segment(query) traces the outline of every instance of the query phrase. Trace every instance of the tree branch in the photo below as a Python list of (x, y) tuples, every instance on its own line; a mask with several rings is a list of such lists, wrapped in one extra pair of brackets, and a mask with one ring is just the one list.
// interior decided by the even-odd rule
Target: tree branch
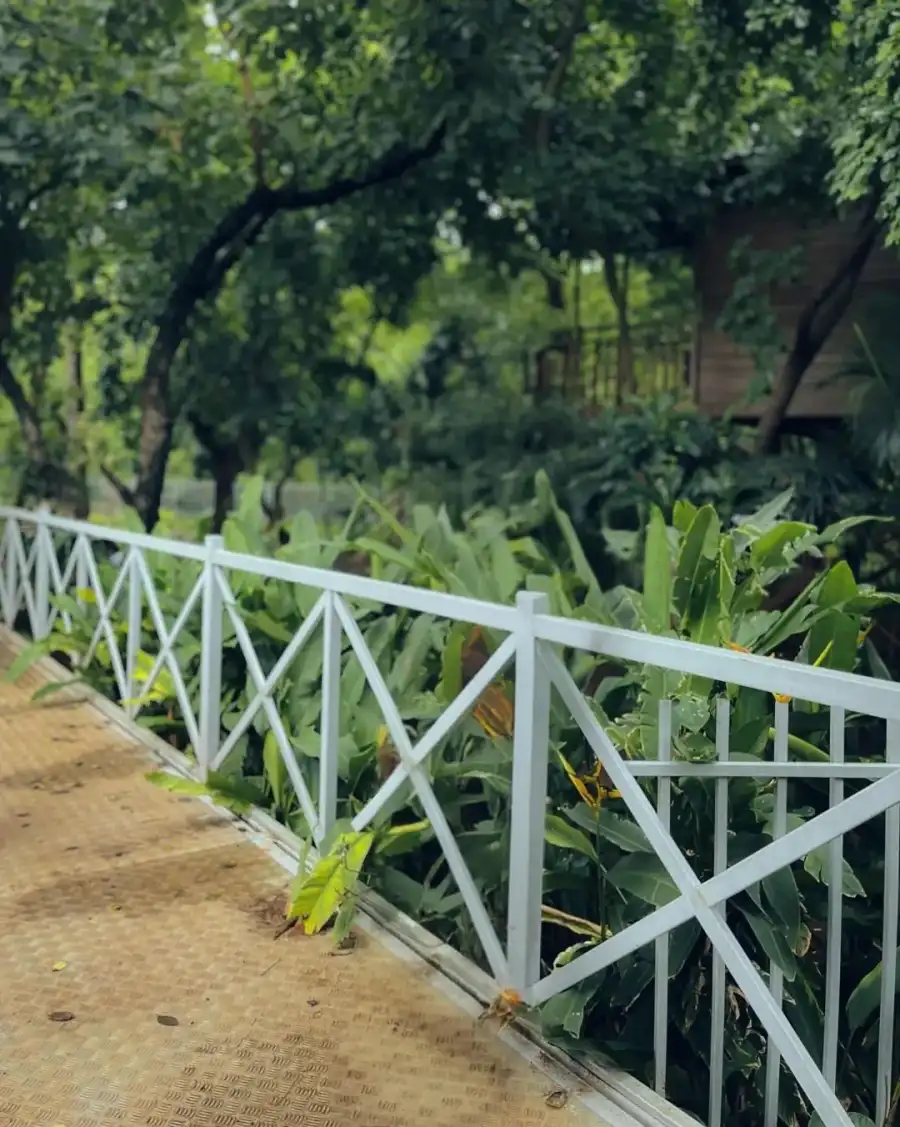
[(338, 179), (319, 189), (301, 189), (290, 185), (268, 190), (276, 210), (304, 210), (314, 207), (330, 205), (367, 189), (401, 178), (417, 166), (437, 156), (443, 147), (447, 132), (447, 123), (443, 119), (422, 146), (388, 153), (367, 173), (360, 177), (347, 177)]
[(134, 491), (129, 487), (105, 464), (100, 464), (100, 471), (106, 480), (110, 483), (126, 506), (131, 507), (136, 507), (136, 500)]
[(537, 115), (534, 132), (534, 147), (539, 154), (545, 152), (549, 146), (551, 107), (562, 87), (573, 57), (575, 43), (584, 23), (586, 0), (575, 0), (569, 22), (564, 28), (556, 49), (556, 60), (542, 92), (546, 105)]

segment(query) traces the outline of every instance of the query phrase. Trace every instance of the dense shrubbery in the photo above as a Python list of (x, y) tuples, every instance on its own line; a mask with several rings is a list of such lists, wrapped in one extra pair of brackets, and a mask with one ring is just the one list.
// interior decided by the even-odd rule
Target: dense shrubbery
[[(343, 530), (325, 529), (303, 514), (286, 527), (280, 546), (259, 515), (259, 489), (251, 490), (224, 530), (228, 547), (319, 566), (352, 566), (380, 577), (506, 601), (522, 586), (547, 592), (555, 612), (843, 669), (882, 667), (865, 635), (867, 620), (887, 598), (858, 586), (847, 563), (835, 558), (832, 544), (858, 522), (824, 531), (779, 518), (787, 497), (734, 528), (723, 527), (713, 507), (677, 502), (668, 529), (660, 510), (648, 508), (641, 588), (602, 589), (546, 479), (529, 509), (532, 524), (556, 526), (558, 549), (522, 533), (522, 517), (485, 509), (454, 526), (441, 510), (417, 505), (405, 526), (375, 503), (363, 501)], [(620, 801), (602, 792), (585, 739), (567, 715), (554, 711), (547, 825), (545, 966), (565, 961), (674, 896), (674, 887)], [(507, 856), (512, 717), (512, 686), (498, 681), (430, 761), (436, 795), (502, 937), (508, 888)], [(331, 858), (330, 900), (305, 883), (295, 891), (297, 907), (319, 927), (338, 911), (341, 930), (353, 905), (355, 877), (341, 858), (368, 856), (364, 879), (470, 957), (483, 961), (478, 942), (419, 803), (405, 786), (370, 838), (347, 837)], [(728, 920), (761, 967), (773, 960), (785, 972), (788, 1014), (814, 1055), (821, 1051), (827, 868), (818, 853), (728, 903)], [(414, 739), (441, 712), (497, 641), (490, 633), (368, 603), (353, 611)], [(610, 735), (627, 757), (655, 756), (659, 701), (674, 700), (674, 755), (704, 761), (713, 755), (714, 704), (724, 686), (580, 655), (569, 666)], [(874, 974), (881, 921), (883, 836), (874, 825), (851, 835), (846, 848), (844, 949), (846, 1018), (841, 1031), (839, 1090), (872, 1115), (878, 982)], [(651, 1071), (646, 1035), (652, 1007), (653, 952), (642, 951), (549, 1002), (537, 1015), (545, 1032), (576, 1050), (605, 1054), (647, 1079)], [(683, 925), (671, 942), (670, 1096), (682, 1106), (703, 1113), (707, 1096), (710, 953), (696, 926)], [(339, 833), (379, 786), (397, 757), (358, 662), (345, 645), (341, 690)], [(260, 711), (208, 786), (216, 799), (234, 807), (258, 802), (304, 838), (310, 832), (264, 714)], [(230, 582), (264, 671), (270, 669), (311, 608), (317, 592), (234, 572)], [(298, 655), (273, 693), (308, 787), (317, 792), (322, 650), (315, 640)], [(726, 1032), (727, 1111), (749, 1125), (761, 1122), (765, 1037), (739, 995), (732, 993)], [(710, 875), (714, 796), (710, 780), (681, 779), (673, 786), (672, 831), (702, 877)], [(744, 778), (731, 784), (731, 862), (763, 846), (771, 833), (773, 787)], [(733, 756), (766, 757), (772, 737), (773, 700), (766, 694), (731, 686)], [(237, 637), (226, 622), (223, 668), (223, 739), (256, 694)], [(174, 680), (165, 673), (143, 692), (144, 721), (185, 751), (190, 748)], [(162, 613), (170, 624), (182, 609), (199, 572), (191, 564), (150, 558)], [(821, 761), (828, 753), (827, 712), (795, 701), (791, 724), (793, 756)], [(188, 618), (174, 648), (192, 709), (198, 709), (199, 610)], [(59, 603), (74, 619), (71, 635), (56, 634), (40, 648), (82, 655), (95, 617), (66, 597)], [(796, 571), (800, 558), (817, 558), (820, 566), (786, 611), (766, 607), (772, 586)], [(823, 809), (829, 797), (819, 784), (796, 781), (788, 786), (793, 823)], [(102, 640), (82, 675), (114, 699), (117, 695), (109, 645)], [(865, 718), (854, 718), (847, 729), (847, 759), (864, 759), (874, 734)], [(154, 617), (148, 612), (138, 672), (146, 679), (156, 651)], [(787, 1079), (783, 1089), (783, 1118), (803, 1117), (803, 1100)], [(116, 615), (113, 628), (121, 646), (125, 625)], [(110, 588), (114, 569), (106, 562), (102, 581)]]
[[(654, 504), (670, 519), (676, 499), (713, 504), (723, 521), (753, 511), (774, 495), (792, 489), (789, 516), (825, 527), (850, 511), (900, 517), (900, 504), (889, 467), (872, 468), (846, 431), (816, 440), (786, 437), (777, 456), (751, 456), (752, 431), (727, 420), (715, 420), (664, 398), (637, 401), (623, 408), (586, 416), (583, 407), (555, 398), (539, 403), (481, 388), (449, 392), (433, 401), (409, 392), (397, 395), (382, 387), (365, 408), (341, 419), (341, 441), (322, 448), (321, 469), (338, 475), (351, 474), (374, 483), (402, 509), (415, 502), (445, 506), (455, 521), (473, 509), (487, 506), (528, 514), (536, 471), (545, 471), (604, 587), (624, 580), (639, 584), (639, 557), (632, 567), (634, 538), (615, 535), (642, 530)], [(894, 580), (893, 561), (900, 558), (893, 524), (867, 525), (853, 532), (842, 546), (856, 573)], [(528, 525), (551, 549), (559, 540), (554, 524)]]

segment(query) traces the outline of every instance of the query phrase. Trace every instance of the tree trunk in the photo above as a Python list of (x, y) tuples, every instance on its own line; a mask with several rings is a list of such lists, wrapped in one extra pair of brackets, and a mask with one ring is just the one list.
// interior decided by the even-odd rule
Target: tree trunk
[(882, 231), (882, 225), (875, 217), (875, 204), (870, 204), (859, 223), (854, 244), (815, 298), (804, 309), (799, 320), (790, 352), (773, 385), (769, 401), (759, 421), (755, 443), (756, 453), (769, 453), (775, 449), (781, 428), (795, 394), (805, 374), (849, 308), (862, 272)]
[(616, 361), (616, 401), (619, 405), (626, 396), (634, 395), (636, 391), (632, 341), (630, 334), (629, 307), (629, 263), (627, 259), (623, 260), (621, 270), (614, 254), (607, 253), (603, 257), (606, 285), (617, 314)]
[(234, 508), (235, 496), (235, 487), (240, 471), (240, 467), (236, 459), (226, 457), (214, 460), (214, 507), (211, 532), (215, 534), (221, 533), (224, 523)]
[(175, 418), (169, 395), (169, 377), (184, 331), (184, 326), (178, 335), (170, 339), (158, 334), (152, 345), (145, 368), (141, 392), (141, 417), (138, 450), (138, 469), (136, 486), (122, 499), (135, 508), (147, 532), (151, 532), (158, 522), (165, 480), (166, 468), (173, 441)]
[(196, 439), (207, 455), (211, 466), (214, 485), (214, 505), (212, 523), (212, 534), (220, 533), (225, 521), (234, 507), (235, 497), (235, 488), (238, 477), (248, 464), (240, 440), (224, 440), (218, 435), (214, 426), (206, 421), (196, 412), (189, 412), (188, 418)]
[(86, 520), (90, 512), (90, 496), (88, 480), (88, 454), (84, 430), (85, 398), (83, 376), (82, 329), (80, 325), (75, 327), (67, 344), (68, 393), (67, 430), (69, 446), (72, 452), (70, 464), (73, 499), (73, 512), (76, 519)]

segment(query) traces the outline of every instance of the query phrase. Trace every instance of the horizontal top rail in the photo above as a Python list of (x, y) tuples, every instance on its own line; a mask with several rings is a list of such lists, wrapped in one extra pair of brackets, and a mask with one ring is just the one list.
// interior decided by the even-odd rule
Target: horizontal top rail
[(796, 662), (641, 632), (547, 615), (537, 615), (535, 619), (535, 635), (545, 641), (631, 662), (651, 665), (741, 686), (830, 706), (834, 706), (884, 719), (900, 719), (900, 685), (867, 676), (812, 666)]
[(208, 558), (208, 552), (204, 545), (112, 528), (87, 521), (61, 517), (48, 511), (38, 511), (24, 510), (12, 507), (0, 507), (0, 520), (14, 520), (31, 524), (42, 524), (46, 527), (76, 535), (83, 535), (90, 538), (172, 555), (178, 557), (202, 562)]
[[(543, 641), (625, 661), (650, 665), (816, 703), (889, 720), (900, 720), (900, 685), (866, 676), (815, 667), (774, 657), (761, 656), (668, 637), (545, 614), (529, 615), (528, 629)], [(37, 512), (0, 506), (0, 519), (10, 519), (100, 540), (202, 562), (347, 596), (512, 633), (524, 622), (520, 611), (514, 606), (285, 561), (227, 550), (216, 542), (201, 545), (112, 528), (58, 516), (46, 511)]]
[(379, 580), (335, 570), (317, 568), (269, 558), (222, 550), (214, 552), (212, 561), (219, 566), (325, 590), (350, 597), (374, 601), (386, 605), (408, 609), (512, 633), (520, 619), (519, 613), (515, 607), (470, 597), (435, 591), (409, 585)]

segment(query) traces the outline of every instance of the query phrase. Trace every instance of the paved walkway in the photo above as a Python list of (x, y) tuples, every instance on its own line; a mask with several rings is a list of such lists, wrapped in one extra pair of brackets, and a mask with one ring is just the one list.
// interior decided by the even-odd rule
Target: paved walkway
[(146, 783), (144, 751), (89, 705), (50, 697), (43, 706), (29, 703), (39, 679), (35, 673), (14, 686), (0, 685), (0, 1124), (7, 1127), (493, 1127), (598, 1124), (571, 1099), (561, 1110), (546, 1104), (554, 1081), (535, 1070), (373, 939), (364, 935), (353, 953), (335, 958), (328, 937), (305, 938), (293, 932), (273, 942), (284, 899), (287, 874), (228, 823), (196, 799), (177, 798)]

